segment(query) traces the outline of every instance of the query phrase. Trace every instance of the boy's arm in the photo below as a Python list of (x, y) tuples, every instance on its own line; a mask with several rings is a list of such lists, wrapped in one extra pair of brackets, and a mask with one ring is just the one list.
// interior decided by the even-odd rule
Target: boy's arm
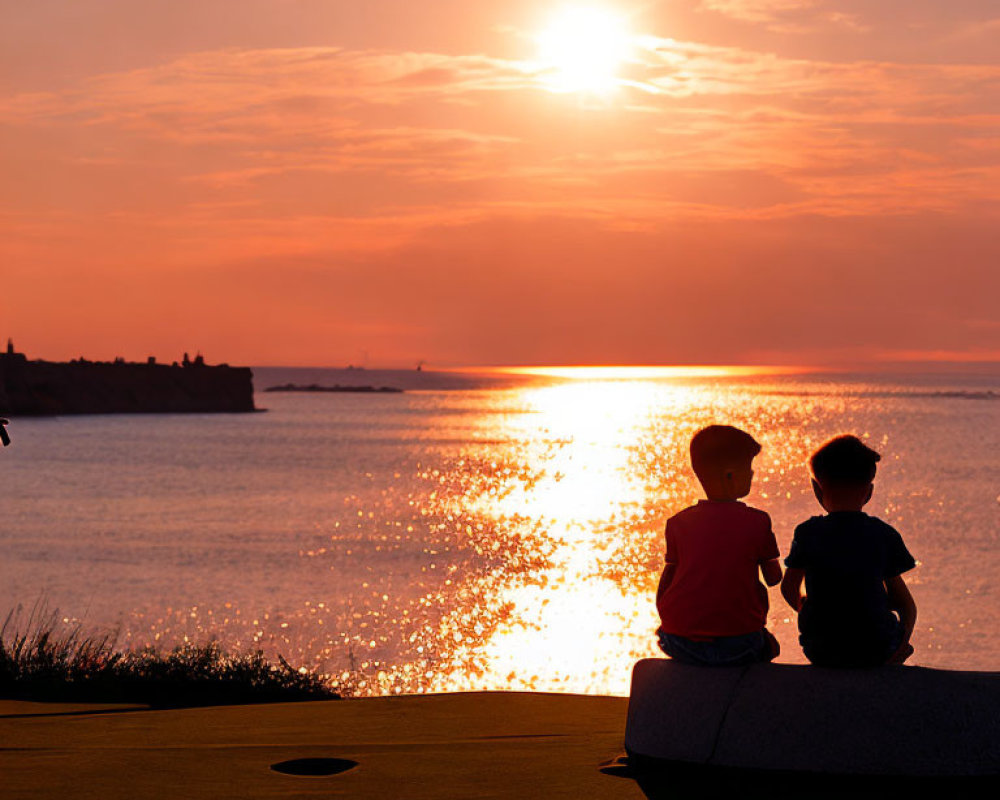
[(897, 652), (908, 648), (909, 641), (914, 628), (917, 613), (916, 604), (902, 576), (898, 575), (884, 580), (888, 594), (889, 607), (898, 613), (904, 630), (902, 642)]
[(676, 572), (678, 558), (676, 536), (676, 515), (667, 520), (664, 533), (666, 548), (664, 569), (661, 575), (656, 594), (656, 600), (658, 604), (660, 599), (670, 585)]
[(672, 580), (676, 570), (676, 564), (667, 562), (660, 578), (656, 594), (656, 599), (658, 602), (662, 594), (666, 591)]
[(783, 597), (790, 606), (797, 612), (801, 609), (802, 604), (805, 598), (801, 591), (802, 583), (804, 579), (804, 570), (792, 567), (788, 567), (781, 583), (781, 592)]
[(782, 569), (778, 559), (774, 558), (760, 563), (760, 570), (765, 583), (769, 587), (777, 585), (782, 579)]

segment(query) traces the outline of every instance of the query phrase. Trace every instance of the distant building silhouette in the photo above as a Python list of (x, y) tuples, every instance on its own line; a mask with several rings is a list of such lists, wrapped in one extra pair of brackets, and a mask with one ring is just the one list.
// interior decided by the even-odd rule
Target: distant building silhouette
[(24, 354), (16, 352), (13, 342), (9, 337), (6, 350), (0, 353), (0, 416), (15, 415), (112, 413), (164, 413), (245, 412), (254, 411), (252, 371), (247, 367), (207, 366), (200, 352), (193, 363), (185, 352), (183, 366), (199, 369), (186, 369), (157, 363), (152, 355), (144, 362), (128, 362), (120, 355), (111, 362), (92, 362), (83, 357), (69, 362), (29, 361)]

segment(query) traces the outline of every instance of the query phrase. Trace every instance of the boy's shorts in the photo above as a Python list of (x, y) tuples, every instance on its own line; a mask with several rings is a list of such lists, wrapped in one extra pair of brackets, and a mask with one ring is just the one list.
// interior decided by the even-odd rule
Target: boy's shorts
[(859, 636), (849, 641), (827, 641), (814, 637), (800, 636), (800, 643), (807, 658), (813, 665), (844, 668), (865, 668), (885, 665), (901, 644), (904, 630), (902, 625), (897, 618), (888, 635), (874, 639)]
[(673, 659), (683, 663), (705, 666), (738, 666), (754, 663), (771, 661), (778, 653), (777, 643), (767, 629), (752, 633), (704, 640), (694, 640), (680, 636), (663, 632), (659, 632), (659, 644), (662, 651)]

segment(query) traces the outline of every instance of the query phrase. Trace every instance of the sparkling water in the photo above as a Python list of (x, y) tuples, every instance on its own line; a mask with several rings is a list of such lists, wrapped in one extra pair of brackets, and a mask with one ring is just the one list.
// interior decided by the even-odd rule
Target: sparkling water
[[(869, 511), (898, 528), (919, 566), (905, 576), (918, 605), (913, 665), (994, 671), (1000, 662), (997, 539), (1000, 520), (1000, 376), (757, 375), (684, 377), (600, 375), (558, 378), (355, 370), (257, 369), (256, 387), (292, 383), (395, 385), (405, 394), (257, 393), (257, 405), (267, 412), (247, 415), (124, 415), (14, 419), (11, 446), (0, 453), (4, 514), (0, 529), (0, 612), (42, 603), (60, 619), (97, 633), (116, 629), (121, 648), (217, 640), (226, 648), (281, 654), (291, 665), (320, 671), (360, 694), (499, 689), (625, 694), (633, 661), (656, 653), (654, 592), (663, 560), (665, 519), (701, 496), (686, 456), (690, 436), (713, 421), (741, 426), (763, 444), (749, 503), (770, 512), (783, 555), (797, 523), (820, 511), (809, 486), (808, 456), (825, 438), (853, 432), (883, 454)], [(769, 624), (783, 647), (779, 661), (802, 663), (794, 616), (773, 588)]]

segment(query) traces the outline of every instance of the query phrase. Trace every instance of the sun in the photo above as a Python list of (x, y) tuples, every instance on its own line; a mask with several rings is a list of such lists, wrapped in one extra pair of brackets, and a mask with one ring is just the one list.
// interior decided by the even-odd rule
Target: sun
[(551, 19), (548, 27), (537, 35), (538, 57), (543, 66), (545, 85), (553, 91), (607, 93), (619, 85), (618, 73), (629, 54), (631, 43), (625, 18), (606, 8), (598, 6), (575, 6), (563, 9)]

